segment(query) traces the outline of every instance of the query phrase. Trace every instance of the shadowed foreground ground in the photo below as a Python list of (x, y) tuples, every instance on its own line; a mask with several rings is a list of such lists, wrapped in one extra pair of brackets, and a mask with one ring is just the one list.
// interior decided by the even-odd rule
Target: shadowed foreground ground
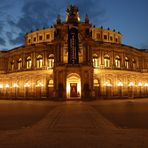
[(55, 148), (78, 148), (82, 147), (89, 148), (116, 148), (120, 147), (123, 148), (148, 148), (148, 123), (147, 119), (148, 113), (148, 100), (144, 99), (142, 100), (130, 100), (122, 101), (124, 100), (101, 101), (86, 102), (76, 101), (61, 102), (35, 101), (0, 101), (0, 148), (48, 148)]

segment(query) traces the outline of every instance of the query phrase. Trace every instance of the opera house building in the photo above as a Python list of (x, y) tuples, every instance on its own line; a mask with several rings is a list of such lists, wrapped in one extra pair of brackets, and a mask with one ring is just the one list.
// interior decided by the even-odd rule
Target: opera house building
[(122, 34), (113, 30), (102, 28), (104, 27), (97, 28), (90, 23), (87, 14), (83, 22), (80, 21), (79, 12), (77, 7), (72, 5), (67, 8), (65, 21), (61, 20), (60, 16), (56, 17), (56, 22), (52, 27), (37, 30), (26, 34), (25, 37), (25, 41), (24, 45), (7, 51), (0, 51), (0, 99), (51, 99), (53, 100), (58, 99), (62, 100), (75, 99), (102, 99), (139, 98), (148, 97), (148, 50), (144, 49), (139, 49), (122, 44)]

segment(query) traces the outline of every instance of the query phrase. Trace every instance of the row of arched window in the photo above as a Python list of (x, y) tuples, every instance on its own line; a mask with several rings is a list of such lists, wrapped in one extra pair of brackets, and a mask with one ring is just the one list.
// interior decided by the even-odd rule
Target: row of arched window
[[(106, 68), (110, 68), (111, 66), (111, 59), (109, 55), (107, 54), (105, 55), (104, 56), (104, 67)], [(97, 67), (95, 68), (99, 67), (99, 59), (97, 54), (93, 54), (93, 67)], [(117, 55), (114, 60), (115, 64), (114, 62), (116, 68), (121, 68), (121, 60), (120, 56)], [(128, 69), (131, 67), (128, 65), (130, 65), (130, 61), (128, 57), (125, 57), (124, 64), (125, 68)], [(133, 57), (132, 61), (131, 65), (132, 63), (132, 68), (135, 69), (136, 69), (136, 61)]]
[[(17, 70), (21, 70), (23, 67), (23, 62), (22, 58), (19, 58), (17, 62), (15, 63), (15, 60), (12, 60), (12, 62), (10, 64), (11, 67), (9, 68), (13, 71), (15, 67), (14, 68), (15, 64), (17, 64)], [(37, 54), (36, 61), (36, 68), (42, 68), (43, 66), (43, 57), (40, 53), (38, 56)], [(54, 66), (54, 55), (52, 54), (51, 53), (48, 57), (47, 65), (49, 68), (53, 68)], [(26, 65), (25, 63), (26, 69), (31, 69), (32, 65), (33, 58), (32, 60), (31, 56), (28, 56), (26, 59)]]

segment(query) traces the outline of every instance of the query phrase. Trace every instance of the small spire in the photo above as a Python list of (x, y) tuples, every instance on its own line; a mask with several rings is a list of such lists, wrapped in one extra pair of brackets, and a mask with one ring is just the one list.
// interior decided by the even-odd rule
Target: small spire
[(87, 14), (86, 13), (85, 19), (85, 23), (89, 24), (89, 18)]
[(58, 15), (56, 20), (57, 24), (61, 24), (61, 19), (60, 15)]

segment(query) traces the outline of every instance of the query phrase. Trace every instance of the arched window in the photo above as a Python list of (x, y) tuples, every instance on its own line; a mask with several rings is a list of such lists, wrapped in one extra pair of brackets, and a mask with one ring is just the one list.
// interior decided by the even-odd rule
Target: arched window
[(104, 64), (105, 68), (109, 68), (110, 66), (110, 59), (109, 55), (106, 54), (104, 57)]
[(38, 55), (37, 58), (37, 68), (41, 68), (43, 65), (43, 59), (42, 55)]
[(49, 68), (53, 68), (54, 66), (54, 55), (52, 53), (50, 56), (49, 54), (48, 61), (48, 66)]
[(116, 56), (115, 59), (115, 64), (116, 68), (120, 68), (121, 66), (121, 60), (119, 56)]
[(30, 69), (32, 64), (31, 57), (29, 55), (27, 58), (27, 69)]
[(11, 63), (11, 69), (13, 72), (14, 68), (14, 59)]
[(93, 67), (98, 67), (99, 65), (98, 55), (97, 54), (93, 54)]
[(54, 86), (54, 82), (52, 78), (51, 80), (49, 80), (48, 88), (49, 87), (53, 87)]
[(19, 71), (22, 67), (22, 61), (21, 57), (18, 61), (18, 69)]
[(129, 60), (126, 56), (125, 58), (125, 68), (128, 69), (129, 67)]
[(136, 69), (136, 60), (134, 59), (132, 59), (132, 65), (133, 69)]

